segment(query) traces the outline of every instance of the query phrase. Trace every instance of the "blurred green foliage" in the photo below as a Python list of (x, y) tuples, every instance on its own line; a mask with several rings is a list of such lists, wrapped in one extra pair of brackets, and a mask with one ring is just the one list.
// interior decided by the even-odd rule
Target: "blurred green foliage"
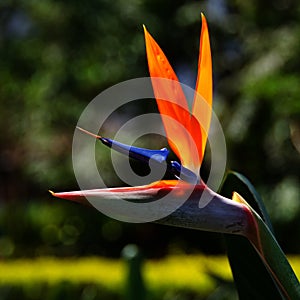
[(50, 198), (44, 200), (40, 203), (36, 201), (31, 201), (27, 204), (7, 205), (0, 212), (0, 257), (5, 258), (38, 257), (48, 255), (60, 257), (75, 257), (91, 255), (98, 255), (119, 258), (123, 247), (129, 243), (137, 244), (142, 250), (145, 257), (156, 258), (175, 253), (197, 253), (201, 248), (202, 252), (213, 254), (219, 253), (222, 248), (221, 240), (219, 235), (211, 233), (204, 234), (185, 229), (179, 229), (174, 232), (174, 228), (162, 226), (157, 224), (147, 224), (139, 225), (120, 222), (101, 215), (97, 210), (79, 205)]
[[(279, 240), (285, 251), (299, 253), (300, 219), (300, 65), (298, 55), (300, 48), (300, 3), (296, 0), (277, 0), (272, 2), (215, 0), (195, 1), (120, 0), (58, 1), (8, 1), (0, 2), (0, 124), (2, 131), (0, 138), (0, 255), (4, 257), (46, 255), (82, 255), (95, 254), (118, 257), (123, 246), (130, 242), (138, 243), (146, 254), (153, 257), (173, 252), (188, 252), (201, 251), (214, 253), (224, 250), (217, 234), (197, 233), (149, 224), (141, 225), (123, 224), (107, 218), (99, 213), (80, 208), (73, 204), (55, 201), (45, 192), (50, 188), (58, 191), (78, 189), (72, 169), (71, 152), (73, 130), (83, 109), (95, 96), (106, 88), (121, 81), (148, 75), (143, 36), (142, 25), (144, 23), (164, 50), (182, 82), (195, 86), (200, 24), (200, 11), (204, 12), (208, 20), (211, 38), (214, 70), (214, 108), (223, 126), (228, 148), (228, 168), (244, 173), (263, 195)], [(125, 110), (102, 134), (111, 136), (129, 112)], [(105, 165), (104, 169), (110, 186), (121, 184), (110, 167)], [(136, 107), (141, 114), (152, 107)], [(106, 150), (98, 150), (107, 158)], [(204, 164), (204, 177), (207, 170)]]

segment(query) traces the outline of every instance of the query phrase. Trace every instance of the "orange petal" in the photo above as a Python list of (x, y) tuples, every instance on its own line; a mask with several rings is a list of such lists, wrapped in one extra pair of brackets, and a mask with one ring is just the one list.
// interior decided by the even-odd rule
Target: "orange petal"
[(201, 125), (201, 135), (202, 139), (200, 157), (200, 164), (204, 154), (210, 124), (212, 108), (213, 90), (212, 64), (210, 44), (208, 28), (206, 20), (203, 14), (201, 14), (202, 20), (202, 25), (200, 39), (200, 46), (198, 64), (198, 72), (196, 84), (194, 101), (192, 113)]
[[(201, 144), (201, 139), (199, 139), (201, 132), (197, 120), (191, 117), (186, 99), (175, 73), (162, 50), (153, 38), (144, 27), (147, 54), (149, 70), (152, 81), (153, 88), (157, 103), (162, 119), (168, 140), (170, 146), (174, 152), (180, 159), (183, 166), (197, 173), (199, 172), (198, 146), (197, 139)], [(175, 81), (171, 83), (156, 79), (154, 77), (169, 79)], [(196, 150), (192, 151), (195, 147), (191, 147), (192, 143), (196, 144)], [(193, 127), (193, 131), (191, 131), (191, 127)], [(175, 123), (172, 119), (176, 121)]]

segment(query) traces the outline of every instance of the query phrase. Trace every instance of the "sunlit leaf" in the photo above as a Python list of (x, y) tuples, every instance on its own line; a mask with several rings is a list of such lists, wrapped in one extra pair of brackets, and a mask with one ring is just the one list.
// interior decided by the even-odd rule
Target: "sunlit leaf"
[(251, 207), (255, 207), (256, 211), (252, 210), (255, 218), (258, 232), (259, 244), (259, 249), (254, 249), (253, 245), (248, 240), (243, 237), (230, 235), (225, 236), (228, 252), (228, 256), (239, 295), (241, 300), (248, 299), (299, 299), (300, 295), (300, 285), (289, 263), (271, 231), (271, 225), (263, 203), (259, 195), (249, 181), (242, 175), (238, 173), (229, 173), (226, 178), (221, 189), (221, 194), (227, 197), (232, 196), (233, 192), (237, 192), (243, 196)]

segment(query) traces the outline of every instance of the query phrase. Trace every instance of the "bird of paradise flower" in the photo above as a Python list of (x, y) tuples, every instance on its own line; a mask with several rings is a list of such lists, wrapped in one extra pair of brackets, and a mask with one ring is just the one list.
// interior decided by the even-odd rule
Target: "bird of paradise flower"
[[(201, 180), (199, 174), (207, 140), (212, 110), (212, 96), (213, 92), (211, 52), (207, 22), (202, 13), (202, 27), (200, 37), (200, 46), (198, 62), (198, 69), (192, 113), (190, 113), (187, 101), (178, 79), (167, 58), (159, 46), (144, 26), (144, 30), (149, 70), (155, 97), (170, 147), (179, 158), (180, 162), (174, 161), (167, 163), (167, 170), (175, 176), (178, 180), (162, 180), (142, 186), (88, 190), (57, 193), (52, 192), (53, 196), (86, 204), (90, 204), (85, 198), (90, 197), (95, 197), (99, 200), (108, 199), (114, 195), (128, 200), (139, 197), (145, 201), (145, 197), (151, 201), (171, 191), (174, 198), (187, 198), (191, 195), (191, 199), (199, 200), (205, 191), (210, 197), (210, 203), (203, 212), (202, 218), (198, 209), (191, 210), (189, 215), (179, 221), (175, 213), (168, 217), (167, 223), (171, 224), (170, 219), (177, 219), (176, 226), (184, 226), (188, 223), (204, 230), (209, 230), (234, 233), (238, 233), (246, 230), (245, 215), (249, 212), (247, 207), (216, 194), (207, 187)], [(81, 128), (77, 128), (82, 131), (93, 136), (98, 139), (105, 145), (139, 160), (147, 162), (151, 159), (159, 163), (166, 161), (169, 152), (166, 148), (159, 150), (148, 150), (125, 145), (107, 138), (93, 134)], [(211, 209), (218, 200), (219, 210)], [(188, 201), (186, 207), (190, 204), (196, 205), (197, 201)], [(167, 82), (159, 79), (167, 79)], [(194, 218), (199, 219), (196, 223)], [(208, 214), (209, 218), (203, 216)], [(202, 224), (204, 220), (206, 225)]]
[[(162, 224), (195, 229), (233, 234), (245, 236), (256, 249), (266, 267), (277, 284), (282, 294), (288, 299), (293, 295), (300, 296), (299, 283), (285, 257), (268, 227), (260, 217), (244, 199), (235, 191), (231, 199), (225, 198), (209, 189), (201, 180), (199, 173), (206, 145), (212, 110), (213, 86), (211, 53), (207, 21), (202, 13), (202, 27), (200, 37), (200, 46), (198, 64), (198, 71), (192, 112), (190, 113), (185, 96), (175, 73), (162, 50), (144, 26), (145, 39), (149, 70), (155, 97), (170, 147), (179, 158), (180, 162), (167, 162), (167, 170), (175, 176), (177, 180), (161, 180), (147, 185), (130, 187), (110, 188), (56, 193), (50, 192), (56, 197), (90, 205), (86, 197), (96, 197), (99, 201), (118, 196), (127, 200), (135, 200), (152, 201), (169, 192), (173, 192), (172, 197), (177, 198), (188, 197), (183, 205), (167, 216), (156, 221)], [(97, 138), (104, 144), (126, 154), (133, 158), (146, 162), (153, 158), (156, 163), (166, 162), (169, 151), (165, 149), (157, 150), (151, 150), (128, 146), (92, 133), (79, 129)], [(199, 200), (205, 191), (210, 197), (210, 201), (203, 207), (199, 209)], [(156, 78), (170, 79), (173, 83), (166, 85)], [(280, 260), (280, 266), (274, 262), (274, 256)], [(192, 145), (196, 145), (196, 151), (192, 151)], [(169, 120), (175, 120), (175, 123)]]

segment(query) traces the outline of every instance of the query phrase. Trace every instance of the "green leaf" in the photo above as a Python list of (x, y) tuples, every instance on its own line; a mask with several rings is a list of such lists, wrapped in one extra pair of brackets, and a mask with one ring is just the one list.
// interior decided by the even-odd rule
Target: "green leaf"
[(271, 231), (273, 232), (273, 230), (270, 219), (264, 204), (260, 196), (251, 183), (246, 177), (241, 174), (237, 172), (230, 171), (226, 176), (219, 193), (228, 198), (231, 199), (234, 191), (239, 193), (248, 203), (260, 216), (264, 221)]
[(229, 235), (225, 235), (226, 245), (227, 243), (229, 261), (232, 269), (233, 275), (240, 299), (300, 299), (300, 285), (290, 265), (272, 233), (272, 229), (270, 221), (264, 205), (259, 195), (249, 180), (239, 173), (231, 172), (226, 177), (223, 183), (220, 193), (230, 199), (234, 190), (243, 196), (251, 207), (257, 226), (261, 249), (254, 249), (253, 245), (244, 237)]

